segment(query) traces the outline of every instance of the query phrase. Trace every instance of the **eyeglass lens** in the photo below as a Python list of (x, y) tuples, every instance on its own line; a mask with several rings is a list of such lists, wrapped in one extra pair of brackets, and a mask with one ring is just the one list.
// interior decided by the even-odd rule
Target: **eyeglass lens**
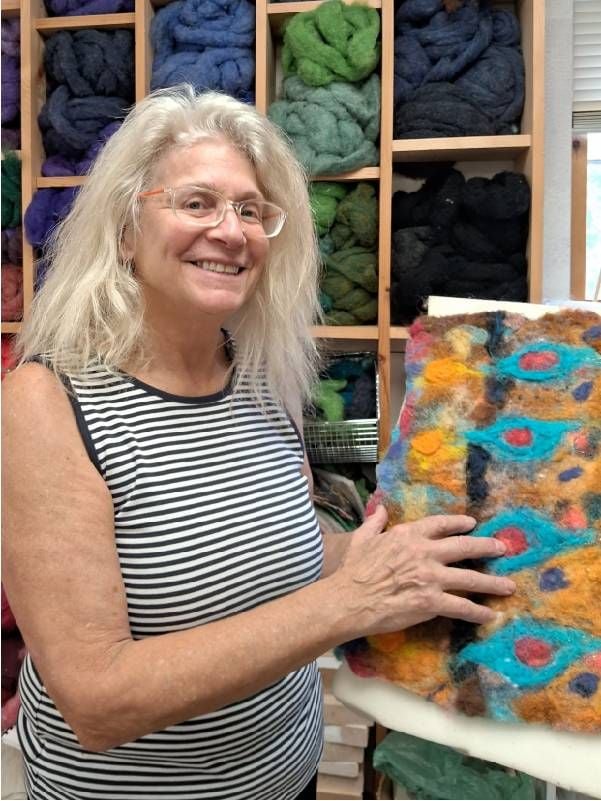
[[(209, 225), (214, 222), (221, 222), (227, 206), (227, 201), (215, 192), (197, 187), (181, 187), (173, 191), (174, 210), (178, 216), (197, 223)], [(273, 236), (280, 232), (284, 219), (284, 213), (277, 205), (258, 199), (251, 199), (233, 204), (241, 223), (248, 232), (266, 236)]]

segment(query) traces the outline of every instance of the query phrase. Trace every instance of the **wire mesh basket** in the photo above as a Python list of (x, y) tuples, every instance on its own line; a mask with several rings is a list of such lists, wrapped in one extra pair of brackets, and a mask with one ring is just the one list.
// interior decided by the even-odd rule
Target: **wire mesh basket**
[(334, 422), (318, 421), (306, 417), (304, 421), (304, 438), (309, 460), (313, 463), (362, 462), (376, 462), (378, 458), (378, 432), (380, 412), (379, 381), (375, 355), (369, 351), (359, 353), (341, 353), (333, 354), (333, 359), (352, 359), (371, 360), (375, 383), (376, 417), (368, 419), (353, 419)]

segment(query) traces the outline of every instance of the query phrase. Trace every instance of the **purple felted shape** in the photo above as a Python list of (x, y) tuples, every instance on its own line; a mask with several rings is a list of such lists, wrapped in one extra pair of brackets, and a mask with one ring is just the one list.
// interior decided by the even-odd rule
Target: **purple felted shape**
[(27, 239), (33, 247), (42, 248), (47, 241), (53, 229), (70, 211), (74, 198), (78, 191), (79, 187), (69, 187), (64, 189), (42, 189), (37, 191), (25, 213), (24, 220), (24, 226)]
[(115, 122), (107, 126), (101, 131), (99, 139), (86, 152), (85, 156), (81, 160), (68, 158), (60, 155), (51, 156), (42, 163), (42, 175), (48, 177), (52, 177), (74, 175), (84, 175), (88, 173), (102, 148), (106, 142), (120, 126), (122, 122)]
[(45, 0), (46, 7), (50, 16), (66, 16), (77, 15), (100, 14), (123, 12), (130, 12), (134, 10), (134, 0)]

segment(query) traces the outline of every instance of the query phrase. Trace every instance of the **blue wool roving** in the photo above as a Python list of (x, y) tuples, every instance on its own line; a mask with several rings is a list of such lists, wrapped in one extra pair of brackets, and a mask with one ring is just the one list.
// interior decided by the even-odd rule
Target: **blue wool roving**
[(151, 85), (152, 89), (170, 86), (183, 81), (189, 82), (198, 89), (215, 89), (224, 91), (246, 102), (251, 102), (254, 98), (253, 90), (255, 71), (254, 45), (255, 35), (255, 7), (247, 0), (177, 0), (157, 11), (151, 26), (151, 37), (154, 53)]
[(91, 146), (98, 140), (101, 133), (106, 126), (125, 116), (130, 102), (124, 98), (95, 96), (73, 98), (65, 84), (56, 88), (49, 97), (38, 118), (46, 153), (50, 155), (60, 154), (70, 158), (82, 157)]
[(27, 239), (34, 248), (42, 248), (46, 243), (52, 231), (61, 220), (67, 215), (71, 208), (79, 187), (69, 187), (64, 189), (41, 189), (36, 192), (24, 215), (24, 226)]

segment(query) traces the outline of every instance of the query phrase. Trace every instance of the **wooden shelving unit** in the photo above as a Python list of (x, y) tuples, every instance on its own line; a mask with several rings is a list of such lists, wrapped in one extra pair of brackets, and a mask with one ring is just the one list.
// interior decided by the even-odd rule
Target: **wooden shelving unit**
[[(391, 427), (391, 344), (397, 350), (407, 338), (407, 329), (390, 324), (391, 203), (393, 166), (395, 162), (434, 161), (510, 162), (514, 169), (527, 175), (532, 191), (528, 249), (530, 301), (541, 301), (542, 271), (544, 31), (544, 0), (516, 0), (515, 9), (520, 18), (526, 74), (526, 99), (520, 134), (502, 136), (393, 140), (394, 8), (393, 0), (367, 0), (369, 6), (378, 10), (381, 17), (382, 58), (379, 70), (381, 81), (380, 164), (340, 175), (314, 176), (312, 180), (377, 181), (379, 201), (378, 302), (379, 308), (377, 325), (342, 327), (325, 326), (314, 328), (314, 335), (324, 340), (372, 343), (377, 351), (380, 389), (380, 454), (387, 448)], [(149, 92), (152, 57), (149, 32), (155, 9), (165, 4), (166, 0), (136, 0), (133, 13), (48, 18), (42, 0), (23, 0), (21, 11), (23, 174), (23, 211), (27, 207), (35, 191), (40, 188), (78, 186), (86, 179), (74, 176), (48, 178), (41, 175), (41, 166), (44, 156), (37, 118), (46, 96), (43, 68), (43, 50), (46, 37), (57, 30), (129, 28), (135, 32), (135, 96), (138, 101)], [(284, 24), (293, 14), (314, 9), (321, 1), (271, 3), (266, 0), (256, 0), (256, 105), (265, 112), (276, 95), (276, 52)], [(24, 248), (24, 280), (25, 312), (31, 303), (34, 281), (33, 253), (27, 244)], [(2, 13), (19, 13), (20, 0), (6, 0)]]

